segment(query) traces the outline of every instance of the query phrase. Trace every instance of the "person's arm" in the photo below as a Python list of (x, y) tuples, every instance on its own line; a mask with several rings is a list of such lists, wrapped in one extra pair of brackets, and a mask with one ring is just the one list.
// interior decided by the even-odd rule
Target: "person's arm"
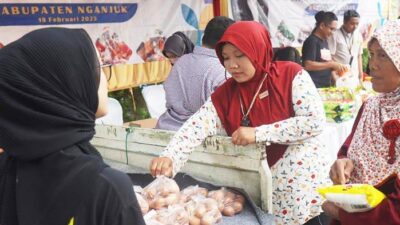
[(292, 102), (295, 116), (272, 124), (263, 125), (256, 128), (256, 142), (270, 142), (282, 144), (297, 144), (309, 138), (322, 133), (325, 122), (325, 114), (320, 96), (316, 88), (309, 75), (306, 71), (302, 70), (296, 76), (293, 81), (292, 88)]
[(308, 71), (318, 71), (322, 70), (331, 69), (335, 71), (340, 71), (344, 70), (344, 65), (340, 63), (332, 61), (326, 62), (320, 62), (309, 60), (305, 60), (304, 63), (304, 69)]
[[(347, 157), (347, 152), (351, 143), (363, 111), (364, 105), (362, 105), (354, 122), (351, 133), (349, 135), (341, 147), (338, 152), (338, 158), (333, 164), (331, 167), (329, 174), (330, 178), (333, 182), (335, 184), (344, 184), (348, 182), (350, 178), (352, 172), (354, 168), (354, 164), (352, 160), (348, 158)], [(333, 207), (328, 207), (331, 208)]]
[(340, 71), (344, 69), (342, 64), (333, 61), (325, 62), (318, 62), (317, 59), (317, 48), (316, 43), (311, 41), (311, 39), (307, 39), (304, 43), (303, 45), (302, 52), (303, 66), (305, 70), (310, 71), (317, 71), (329, 69)]
[(203, 142), (206, 137), (214, 135), (217, 133), (217, 124), (220, 124), (218, 116), (214, 106), (211, 101), (207, 101), (194, 115), (185, 122), (181, 128), (177, 131), (172, 139), (164, 151), (159, 155), (162, 157), (169, 157), (172, 161), (172, 176), (176, 175), (184, 165), (188, 159), (191, 152), (198, 146)]

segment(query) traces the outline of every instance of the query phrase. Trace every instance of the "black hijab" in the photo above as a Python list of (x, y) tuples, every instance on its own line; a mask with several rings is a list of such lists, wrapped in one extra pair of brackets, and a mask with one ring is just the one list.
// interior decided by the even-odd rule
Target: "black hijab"
[(67, 224), (70, 218), (79, 210), (79, 206), (90, 193), (96, 175), (106, 167), (97, 151), (89, 142), (95, 133), (94, 128), (95, 114), (98, 104), (98, 89), (100, 77), (100, 66), (94, 47), (87, 33), (83, 29), (47, 28), (31, 32), (0, 50), (0, 145), (5, 151), (0, 157), (0, 224), (6, 225)]
[(192, 53), (194, 48), (194, 45), (192, 41), (183, 33), (178, 31), (179, 32), (176, 32), (167, 39), (164, 46), (163, 51), (164, 56), (168, 58), (165, 52), (169, 52), (174, 54), (175, 56), (180, 57), (185, 54)]

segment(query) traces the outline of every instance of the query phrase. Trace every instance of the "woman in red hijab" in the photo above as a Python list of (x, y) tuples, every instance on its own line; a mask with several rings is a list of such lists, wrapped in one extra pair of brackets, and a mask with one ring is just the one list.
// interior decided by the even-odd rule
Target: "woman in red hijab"
[(324, 221), (325, 217), (318, 217), (321, 212), (321, 199), (315, 191), (316, 187), (330, 183), (328, 176), (329, 166), (326, 149), (321, 145), (315, 137), (322, 132), (325, 117), (321, 99), (309, 75), (299, 65), (292, 62), (278, 61), (272, 62), (273, 52), (269, 34), (265, 27), (257, 22), (248, 21), (244, 22), (236, 22), (227, 29), (215, 49), (221, 62), (232, 77), (216, 90), (209, 101), (194, 115), (190, 118), (176, 134), (160, 157), (154, 159), (151, 164), (151, 174), (156, 175), (162, 174), (171, 176), (177, 173), (187, 160), (190, 153), (208, 136), (219, 134), (231, 135), (233, 144), (242, 145), (257, 143), (265, 143), (267, 155), (273, 178), (273, 212), (276, 224), (300, 225), (305, 224), (320, 224), (319, 221)]

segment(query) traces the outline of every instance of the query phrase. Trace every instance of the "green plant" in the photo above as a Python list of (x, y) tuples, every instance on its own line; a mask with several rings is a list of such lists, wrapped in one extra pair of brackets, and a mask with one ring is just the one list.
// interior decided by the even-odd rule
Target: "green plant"
[(363, 48), (362, 59), (362, 64), (363, 72), (365, 72), (366, 73), (368, 65), (368, 60), (369, 62), (368, 56), (369, 58), (369, 53), (367, 48)]
[[(123, 112), (123, 118), (124, 122), (126, 122), (144, 119), (150, 118), (150, 115), (143, 97), (141, 93), (141, 88), (139, 87), (134, 87), (136, 88), (132, 88), (133, 95), (133, 99), (129, 89), (122, 90), (118, 91), (114, 91), (109, 93), (109, 96), (118, 100), (122, 106)], [(134, 99), (135, 104), (134, 106), (133, 100)]]

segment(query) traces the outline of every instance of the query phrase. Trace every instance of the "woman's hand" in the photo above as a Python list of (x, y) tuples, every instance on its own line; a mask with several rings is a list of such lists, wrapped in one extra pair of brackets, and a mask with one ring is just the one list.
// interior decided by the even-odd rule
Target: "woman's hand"
[(233, 132), (232, 137), (232, 143), (236, 145), (241, 145), (246, 146), (246, 145), (255, 143), (255, 128), (253, 127), (240, 127), (235, 131)]
[(333, 203), (329, 201), (325, 201), (322, 205), (323, 212), (324, 211), (327, 215), (327, 216), (332, 218), (336, 220), (340, 220), (339, 217), (339, 207), (338, 207)]
[(153, 159), (150, 165), (150, 171), (152, 176), (164, 175), (170, 177), (172, 176), (172, 161), (170, 158), (166, 157), (158, 157)]
[(354, 168), (354, 165), (352, 160), (347, 158), (343, 158), (341, 159), (337, 159), (331, 167), (330, 173), (330, 177), (334, 184), (344, 184), (349, 181), (349, 179)]
[(4, 152), (4, 151), (1, 147), (0, 150), (0, 154)]

